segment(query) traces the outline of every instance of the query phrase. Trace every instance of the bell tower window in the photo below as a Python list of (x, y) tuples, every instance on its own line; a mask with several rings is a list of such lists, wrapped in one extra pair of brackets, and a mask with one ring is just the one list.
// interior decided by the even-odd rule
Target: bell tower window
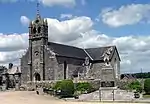
[(33, 34), (37, 33), (36, 32), (36, 28), (34, 26), (33, 30)]
[(41, 31), (41, 27), (38, 27), (38, 33), (42, 32)]

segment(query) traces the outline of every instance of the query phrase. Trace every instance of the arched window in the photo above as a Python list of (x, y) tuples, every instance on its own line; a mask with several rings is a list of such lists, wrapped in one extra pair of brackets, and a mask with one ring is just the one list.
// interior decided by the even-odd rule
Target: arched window
[(39, 73), (35, 73), (35, 81), (40, 81), (41, 79), (40, 74)]
[(38, 33), (42, 32), (41, 31), (41, 27), (38, 27)]
[(32, 33), (35, 34), (36, 33), (36, 29), (35, 26), (32, 30)]

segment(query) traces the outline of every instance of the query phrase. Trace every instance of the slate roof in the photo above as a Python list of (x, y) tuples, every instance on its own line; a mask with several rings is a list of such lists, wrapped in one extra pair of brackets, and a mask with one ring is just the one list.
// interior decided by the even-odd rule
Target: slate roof
[(52, 51), (56, 53), (56, 55), (61, 56), (71, 57), (85, 59), (85, 57), (88, 57), (86, 53), (85, 53), (83, 49), (71, 46), (61, 44), (50, 42), (49, 43), (49, 48), (53, 50)]
[[(104, 57), (103, 56), (104, 53), (107, 49), (112, 47), (114, 52), (115, 48), (115, 46), (107, 46), (105, 47), (91, 48), (85, 49), (88, 54), (90, 55), (93, 60), (103, 60)], [(113, 54), (109, 55), (112, 56), (112, 55)]]
[(112, 47), (113, 49), (113, 51), (111, 55), (110, 56), (110, 60), (111, 58), (112, 57), (114, 52), (116, 48), (116, 46), (109, 46), (103, 47), (93, 48), (89, 48), (85, 49), (79, 48), (72, 46), (65, 45), (51, 42), (49, 42), (49, 48), (55, 53), (56, 53), (57, 56), (63, 56), (75, 58), (85, 59), (85, 57), (89, 57), (91, 60), (103, 60), (104, 57), (103, 56), (104, 52), (109, 48)]

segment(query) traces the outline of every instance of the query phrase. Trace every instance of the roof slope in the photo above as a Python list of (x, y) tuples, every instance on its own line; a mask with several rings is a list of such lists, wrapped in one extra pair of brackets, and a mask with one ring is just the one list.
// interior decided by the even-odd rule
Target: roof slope
[[(108, 46), (104, 47), (92, 48), (88, 48), (84, 50), (90, 55), (93, 60), (103, 60), (104, 57), (103, 56), (104, 52), (108, 49), (112, 47), (113, 51), (112, 54), (114, 52), (115, 48), (115, 46)], [(112, 56), (112, 55), (113, 54), (109, 55)], [(111, 57), (110, 56), (110, 58), (111, 58)]]
[(85, 53), (83, 49), (71, 46), (61, 44), (50, 42), (49, 43), (49, 48), (53, 50), (52, 51), (56, 53), (56, 55), (61, 56), (71, 57), (85, 59), (85, 57), (88, 57), (86, 53)]
[(56, 53), (57, 56), (63, 56), (75, 58), (85, 59), (85, 57), (88, 57), (92, 60), (103, 60), (104, 56), (103, 58), (103, 55), (106, 51), (107, 50), (110, 48), (112, 48), (112, 52), (110, 56), (110, 60), (111, 59), (116, 48), (116, 46), (108, 46), (104, 47), (92, 48), (83, 49), (72, 46), (65, 45), (51, 42), (49, 42), (48, 45), (49, 45), (48, 47), (55, 53)]

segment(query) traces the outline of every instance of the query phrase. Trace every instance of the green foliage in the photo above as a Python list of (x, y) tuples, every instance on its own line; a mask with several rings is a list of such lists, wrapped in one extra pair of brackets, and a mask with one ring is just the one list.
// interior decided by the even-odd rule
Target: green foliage
[(127, 89), (132, 90), (136, 90), (136, 91), (141, 93), (142, 91), (142, 86), (140, 82), (138, 81), (134, 81), (132, 82), (127, 85)]
[(149, 78), (145, 80), (144, 83), (144, 90), (146, 94), (150, 94), (150, 78)]
[(60, 90), (61, 91), (61, 95), (60, 93), (61, 97), (68, 97), (73, 96), (74, 92), (74, 84), (72, 80), (61, 80), (63, 81), (58, 81), (53, 88), (53, 89), (57, 91)]
[[(147, 72), (143, 73), (135, 73), (130, 75), (132, 75), (136, 77), (137, 78), (150, 78), (150, 72)], [(121, 76), (124, 75), (123, 73)]]
[(91, 84), (92, 83), (84, 82), (82, 83), (77, 83), (76, 90), (77, 91), (81, 91), (81, 93), (85, 93), (85, 92), (89, 93), (93, 91), (94, 90)]
[(61, 90), (61, 85), (62, 81), (57, 81), (55, 85), (53, 87), (54, 90)]

